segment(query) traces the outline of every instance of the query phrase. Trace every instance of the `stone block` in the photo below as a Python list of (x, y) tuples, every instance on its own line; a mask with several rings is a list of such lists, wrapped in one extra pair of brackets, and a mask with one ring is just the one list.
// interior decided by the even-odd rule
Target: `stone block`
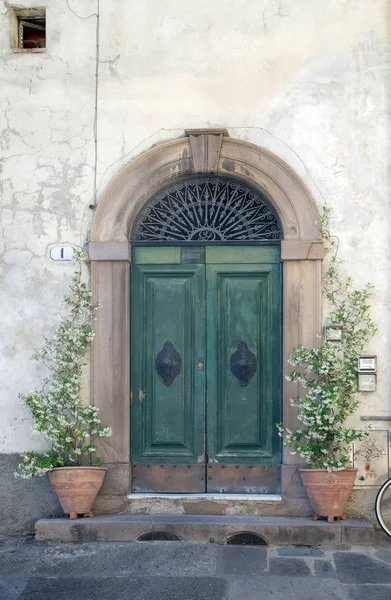
[(89, 259), (95, 261), (105, 261), (124, 260), (130, 262), (131, 258), (130, 246), (129, 242), (101, 242), (91, 241), (88, 246), (88, 251)]
[(308, 501), (306, 493), (304, 488), (302, 482), (299, 470), (300, 466), (296, 465), (281, 465), (281, 491), (284, 499), (291, 498), (304, 498)]
[(170, 514), (175, 515), (182, 514), (197, 515), (258, 516), (308, 516), (313, 514), (307, 497), (291, 498), (278, 498), (274, 500), (260, 499), (249, 496), (245, 498), (219, 498), (206, 496), (202, 498), (177, 497), (171, 498), (167, 496), (163, 497), (138, 494), (128, 494), (127, 501), (126, 513), (133, 514)]
[(328, 524), (321, 522), (314, 522), (309, 519), (292, 517), (290, 522), (286, 523), (282, 522), (279, 527), (265, 525), (263, 532), (266, 539), (271, 540), (270, 543), (277, 545), (323, 546), (330, 547), (340, 547), (341, 541), (341, 528), (340, 523)]
[(363, 545), (370, 546), (374, 544), (375, 535), (374, 532), (374, 528), (372, 524), (363, 520), (349, 520), (342, 523), (342, 527), (341, 531), (342, 535), (341, 541), (343, 546), (348, 546)]
[(39, 518), (62, 515), (62, 509), (46, 475), (27, 480), (14, 477), (14, 472), (20, 460), (20, 454), (0, 454), (0, 538), (6, 538), (14, 536), (19, 536), (23, 537), (32, 534), (34, 530), (34, 524)]
[[(324, 521), (315, 522), (307, 518), (281, 517), (251, 517), (196, 515), (123, 515), (99, 516), (92, 519), (80, 519), (73, 521), (66, 519), (42, 519), (36, 523), (36, 540), (41, 543), (99, 541), (135, 541), (142, 534), (153, 531), (167, 531), (186, 541), (208, 541), (212, 538), (217, 543), (225, 543), (234, 534), (248, 532), (258, 534), (267, 544), (293, 546), (319, 546), (342, 548), (340, 523), (329, 524)], [(348, 526), (355, 527), (355, 521)]]
[(288, 497), (284, 497), (283, 501), (279, 509), (274, 512), (275, 515), (287, 516), (298, 517), (308, 517), (313, 515), (313, 512), (311, 506), (307, 497), (296, 498)]
[(99, 493), (101, 495), (107, 496), (112, 495), (121, 496), (125, 496), (129, 493), (130, 487), (130, 479), (131, 465), (128, 463), (105, 463), (104, 465), (107, 469), (103, 483)]
[(99, 494), (96, 499), (92, 509), (94, 514), (98, 515), (111, 514), (116, 514), (124, 511), (126, 507), (126, 496), (119, 496), (103, 495)]
[(199, 514), (218, 515), (226, 514), (229, 504), (222, 502), (215, 502), (206, 500), (202, 501), (191, 501), (183, 503), (184, 514), (191, 514), (195, 515)]
[(281, 258), (283, 261), (292, 260), (321, 260), (324, 255), (324, 246), (322, 241), (318, 240), (282, 240), (281, 245)]

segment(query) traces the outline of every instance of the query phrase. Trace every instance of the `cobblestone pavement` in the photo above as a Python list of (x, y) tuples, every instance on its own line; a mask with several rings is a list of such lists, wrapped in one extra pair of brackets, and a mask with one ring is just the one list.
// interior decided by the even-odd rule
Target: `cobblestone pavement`
[(391, 546), (343, 550), (325, 550), (297, 547), (235, 546), (179, 542), (94, 543), (78, 545), (37, 546), (33, 543), (0, 543), (0, 600), (256, 600), (260, 599), (281, 600), (391, 600)]

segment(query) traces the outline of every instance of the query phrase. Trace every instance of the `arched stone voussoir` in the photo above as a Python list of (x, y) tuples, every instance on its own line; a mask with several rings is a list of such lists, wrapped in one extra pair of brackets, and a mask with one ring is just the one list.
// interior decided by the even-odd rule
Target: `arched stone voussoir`
[[(130, 232), (135, 217), (145, 202), (159, 189), (179, 179), (196, 174), (189, 137), (186, 137), (159, 145), (126, 166), (108, 187), (98, 205), (91, 234), (91, 241), (118, 242), (129, 240)], [(279, 215), (282, 227), (284, 240), (320, 241), (319, 215), (315, 203), (305, 185), (295, 173), (286, 163), (270, 152), (251, 143), (223, 136), (222, 140), (217, 173), (238, 178), (261, 191), (267, 196)]]
[(219, 173), (238, 177), (259, 188), (267, 196), (279, 215), (283, 231), (283, 240), (321, 240), (319, 214), (315, 203), (309, 191), (301, 180), (288, 164), (272, 153), (249, 142), (225, 137), (222, 143), (219, 165)]
[(107, 188), (97, 207), (90, 238), (93, 241), (116, 241), (120, 242), (128, 240), (133, 217), (137, 214), (143, 204), (156, 191), (161, 187), (180, 177), (194, 174), (194, 165), (190, 147), (189, 138), (182, 138), (158, 146), (147, 152), (124, 167)]

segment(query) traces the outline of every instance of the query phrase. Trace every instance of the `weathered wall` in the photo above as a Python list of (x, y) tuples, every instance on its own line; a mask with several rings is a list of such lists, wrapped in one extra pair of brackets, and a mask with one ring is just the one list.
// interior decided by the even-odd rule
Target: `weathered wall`
[[(29, 360), (32, 351), (54, 327), (59, 317), (59, 303), (73, 268), (69, 264), (52, 262), (48, 254), (52, 243), (84, 244), (91, 223), (95, 168), (94, 124), (97, 113), (97, 150), (96, 176), (98, 197), (123, 165), (158, 142), (184, 135), (184, 128), (225, 127), (233, 137), (245, 139), (275, 152), (305, 180), (319, 206), (326, 202), (333, 209), (332, 230), (340, 239), (340, 256), (359, 285), (371, 279), (376, 288), (373, 314), (381, 329), (369, 349), (379, 356), (378, 391), (363, 398), (362, 415), (391, 415), (391, 400), (388, 389), (391, 359), (389, 337), (391, 314), (390, 266), (390, 195), (389, 38), (390, 9), (387, 0), (330, 0), (326, 3), (307, 0), (244, 0), (236, 2), (201, 0), (143, 0), (100, 0), (98, 63), (96, 51), (96, 0), (72, 0), (68, 3), (78, 16), (61, 0), (52, 0), (47, 7), (47, 51), (36, 54), (11, 52), (9, 41), (9, 3), (0, 0), (1, 200), (0, 266), (2, 278), (0, 302), (2, 309), (0, 430), (0, 453), (12, 453), (44, 447), (43, 440), (31, 433), (28, 413), (17, 400), (18, 391), (28, 391), (40, 380), (40, 368)], [(389, 421), (376, 421), (373, 427), (387, 431)], [(24, 7), (41, 5), (30, 0), (20, 0)], [(98, 104), (95, 96), (96, 66), (98, 70)]]

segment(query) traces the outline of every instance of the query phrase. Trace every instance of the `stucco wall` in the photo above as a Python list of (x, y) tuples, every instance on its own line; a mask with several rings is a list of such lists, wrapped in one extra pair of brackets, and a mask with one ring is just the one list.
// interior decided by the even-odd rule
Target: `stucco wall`
[[(391, 314), (390, 266), (390, 192), (389, 45), (390, 10), (388, 0), (246, 0), (231, 2), (224, 0), (142, 0), (100, 0), (98, 56), (96, 30), (96, 0), (69, 0), (76, 16), (62, 0), (47, 2), (47, 51), (39, 54), (11, 52), (9, 40), (10, 9), (8, 2), (0, 0), (0, 70), (1, 173), (0, 304), (2, 311), (0, 425), (0, 452), (9, 454), (44, 447), (44, 441), (31, 433), (28, 413), (18, 401), (17, 393), (29, 391), (39, 380), (41, 372), (28, 356), (54, 328), (59, 318), (59, 303), (73, 269), (68, 263), (54, 263), (49, 256), (51, 244), (67, 242), (79, 246), (86, 241), (93, 212), (95, 174), (98, 198), (122, 166), (157, 143), (184, 135), (184, 128), (225, 127), (233, 137), (244, 139), (267, 148), (285, 160), (304, 180), (320, 207), (325, 201), (333, 209), (332, 230), (340, 239), (340, 255), (359, 286), (370, 279), (376, 286), (373, 315), (381, 330), (368, 349), (378, 355), (378, 391), (363, 398), (362, 415), (391, 415), (389, 384), (391, 357), (389, 337)], [(97, 115), (97, 160), (95, 165), (94, 123)], [(387, 431), (388, 421), (376, 421), (373, 427)], [(42, 3), (23, 0), (22, 7), (34, 7)], [(96, 70), (98, 74), (97, 106), (95, 90)]]

